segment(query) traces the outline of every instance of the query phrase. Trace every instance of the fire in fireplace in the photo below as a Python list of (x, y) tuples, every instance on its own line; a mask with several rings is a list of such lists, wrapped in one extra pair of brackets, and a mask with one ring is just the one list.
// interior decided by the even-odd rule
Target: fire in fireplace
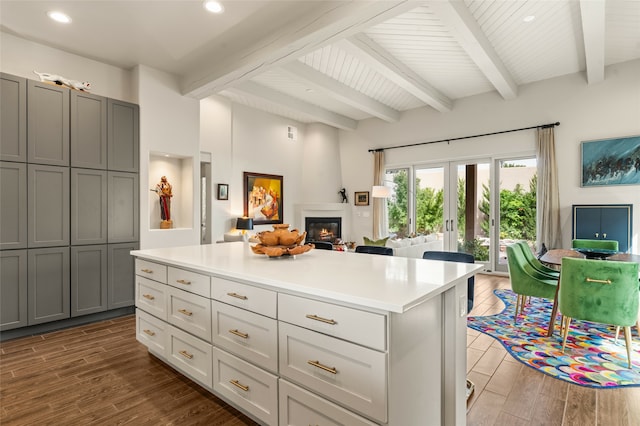
[(335, 242), (341, 239), (342, 235), (341, 234), (342, 221), (341, 217), (305, 217), (305, 231), (307, 232), (306, 241), (320, 241)]

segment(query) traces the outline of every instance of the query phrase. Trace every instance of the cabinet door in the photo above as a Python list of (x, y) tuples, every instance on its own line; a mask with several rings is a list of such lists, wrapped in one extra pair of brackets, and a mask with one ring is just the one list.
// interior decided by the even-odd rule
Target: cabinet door
[(27, 247), (27, 165), (24, 163), (0, 162), (0, 194), (2, 201), (0, 204), (0, 249), (18, 249)]
[(28, 118), (27, 148), (28, 162), (33, 163), (63, 166), (69, 166), (69, 110), (70, 100), (69, 89), (46, 83), (28, 80), (27, 98)]
[(71, 168), (71, 245), (94, 244), (105, 244), (107, 240), (107, 171)]
[(619, 242), (619, 251), (624, 252), (628, 252), (631, 239), (631, 231), (632, 205), (626, 206), (603, 206), (601, 210), (600, 228), (601, 232), (601, 238), (609, 240), (615, 240)]
[(71, 91), (70, 143), (71, 149), (71, 166), (98, 169), (107, 169), (107, 98), (79, 91)]
[(26, 162), (27, 156), (27, 124), (26, 120), (27, 110), (26, 79), (2, 73), (0, 73), (0, 114), (0, 152), (0, 160), (9, 161)]
[(129, 254), (131, 250), (139, 250), (139, 243), (122, 243), (120, 244), (108, 244), (108, 309), (114, 309), (129, 306), (133, 306), (135, 302), (135, 258)]
[(0, 329), (1, 331), (22, 327), (27, 325), (27, 250), (11, 250), (0, 252)]
[(70, 317), (70, 276), (69, 247), (51, 247), (53, 248), (32, 249), (28, 251), (28, 325), (38, 324), (63, 319)]
[(597, 206), (574, 206), (574, 239), (597, 239), (601, 238), (600, 233), (600, 225), (601, 209)]
[(63, 167), (28, 164), (28, 247), (45, 247), (69, 245), (70, 211), (69, 188), (69, 168)]
[(74, 317), (107, 310), (107, 245), (98, 245), (96, 246), (81, 246), (71, 247), (71, 316)]
[(133, 173), (113, 172), (108, 172), (108, 243), (132, 242), (139, 240), (139, 222), (138, 175)]
[(108, 101), (108, 169), (113, 170), (131, 172), (137, 172), (139, 168), (139, 109), (138, 105), (116, 100), (110, 99)]

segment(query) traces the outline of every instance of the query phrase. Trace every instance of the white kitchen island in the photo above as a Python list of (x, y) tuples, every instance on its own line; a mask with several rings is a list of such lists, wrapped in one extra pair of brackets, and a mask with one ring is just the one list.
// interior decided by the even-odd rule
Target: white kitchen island
[(254, 254), (246, 242), (132, 251), (136, 261), (136, 291), (137, 337), (151, 352), (212, 392), (263, 424), (275, 425), (304, 424), (421, 426), (428, 425), (462, 425), (466, 423), (466, 329), (467, 279), (481, 269), (480, 265), (321, 250), (316, 250), (291, 258), (270, 258)]

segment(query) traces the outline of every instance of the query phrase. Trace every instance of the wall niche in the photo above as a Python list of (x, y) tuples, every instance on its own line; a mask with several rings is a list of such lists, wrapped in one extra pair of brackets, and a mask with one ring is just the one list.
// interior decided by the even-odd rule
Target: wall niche
[[(193, 158), (170, 153), (152, 152), (149, 158), (149, 224), (151, 230), (167, 231), (173, 229), (189, 229), (194, 227), (192, 214), (193, 204)], [(170, 198), (169, 215), (170, 223), (164, 222), (161, 209), (160, 196), (156, 190), (163, 176), (171, 186), (172, 197)]]

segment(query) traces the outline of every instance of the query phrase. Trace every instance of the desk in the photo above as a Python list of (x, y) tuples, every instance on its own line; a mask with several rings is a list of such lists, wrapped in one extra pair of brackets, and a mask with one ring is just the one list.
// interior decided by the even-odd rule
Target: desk
[[(577, 251), (570, 249), (554, 249), (548, 251), (538, 259), (542, 262), (549, 265), (560, 267), (562, 263), (562, 258), (566, 257), (579, 258), (585, 258), (585, 255)], [(557, 302), (560, 283), (560, 278), (559, 278), (554, 300), (548, 328), (547, 336), (550, 337), (553, 333), (557, 311)], [(606, 258), (609, 260), (640, 263), (640, 255), (624, 253), (619, 253)]]

